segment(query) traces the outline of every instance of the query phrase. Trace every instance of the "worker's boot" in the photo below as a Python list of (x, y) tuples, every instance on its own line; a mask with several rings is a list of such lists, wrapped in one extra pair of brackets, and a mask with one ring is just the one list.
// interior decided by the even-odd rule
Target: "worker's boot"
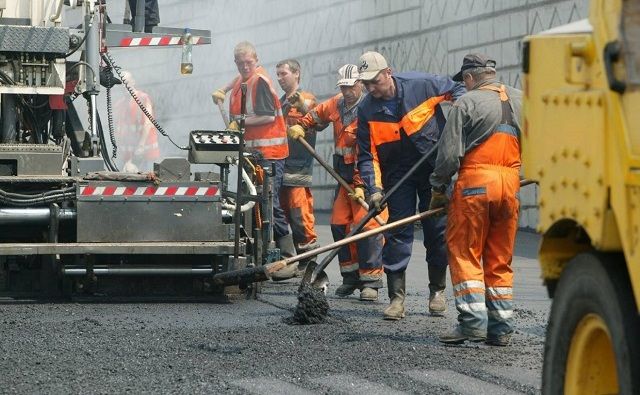
[(336, 296), (342, 297), (346, 297), (354, 293), (358, 289), (360, 288), (360, 284), (358, 274), (357, 272), (343, 272), (342, 274), (343, 280), (343, 284), (336, 289), (335, 292)]
[(429, 288), (430, 292), (428, 305), (429, 309), (429, 313), (433, 316), (443, 316), (446, 311), (446, 298), (444, 292), (446, 284), (446, 273), (447, 267), (429, 266), (428, 270), (429, 276)]
[(390, 305), (384, 310), (384, 320), (399, 320), (405, 317), (405, 310), (404, 306), (405, 294), (405, 271), (398, 273), (387, 273), (387, 282), (389, 294), (389, 297), (391, 301)]
[(467, 341), (476, 342), (480, 342), (485, 341), (486, 337), (484, 334), (478, 331), (466, 330), (462, 327), (458, 325), (451, 331), (439, 337), (439, 342), (447, 344), (461, 344)]
[(365, 280), (360, 279), (361, 288), (360, 289), (360, 295), (359, 299), (362, 301), (378, 301), (378, 291), (383, 285), (382, 278), (375, 280), (368, 276)]
[[(295, 247), (292, 235), (290, 233), (277, 239), (276, 240), (276, 245), (280, 250), (280, 254), (282, 259), (291, 257), (295, 256)], [(299, 264), (296, 262), (288, 265), (278, 271), (273, 273), (271, 277), (273, 281), (280, 281), (288, 279), (293, 278), (299, 275)]]
[(378, 289), (374, 288), (367, 287), (363, 287), (360, 292), (359, 300), (364, 301), (377, 301), (378, 297)]

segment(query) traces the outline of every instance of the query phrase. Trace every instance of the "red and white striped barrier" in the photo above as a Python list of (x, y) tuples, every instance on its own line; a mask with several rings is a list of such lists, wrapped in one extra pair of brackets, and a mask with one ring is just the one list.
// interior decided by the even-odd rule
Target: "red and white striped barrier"
[(193, 197), (204, 196), (216, 196), (220, 193), (218, 187), (213, 186), (205, 187), (189, 186), (191, 187), (179, 186), (162, 186), (158, 187), (144, 186), (95, 186), (89, 185), (87, 186), (80, 186), (80, 196), (86, 197), (89, 196), (95, 197), (110, 196), (142, 196), (146, 197), (157, 196), (167, 197), (176, 196), (189, 196)]
[[(121, 39), (119, 47), (155, 46), (182, 45), (182, 37), (176, 36), (170, 36), (154, 37), (151, 36), (147, 37), (125, 37)], [(198, 45), (200, 41), (204, 41), (202, 37), (197, 36), (193, 36), (192, 41), (193, 45)]]

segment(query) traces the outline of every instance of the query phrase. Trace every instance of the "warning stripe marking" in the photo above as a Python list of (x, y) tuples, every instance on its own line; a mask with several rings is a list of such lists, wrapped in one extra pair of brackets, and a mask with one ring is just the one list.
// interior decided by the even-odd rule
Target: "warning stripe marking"
[(98, 186), (80, 186), (80, 196), (214, 196), (218, 194), (218, 187), (174, 186), (150, 187)]
[[(121, 39), (120, 44), (121, 47), (148, 46), (158, 46), (179, 45), (183, 44), (182, 37), (173, 36), (169, 36), (155, 37), (150, 36), (148, 37), (125, 37)], [(199, 36), (192, 36), (192, 44), (197, 45), (204, 39)]]

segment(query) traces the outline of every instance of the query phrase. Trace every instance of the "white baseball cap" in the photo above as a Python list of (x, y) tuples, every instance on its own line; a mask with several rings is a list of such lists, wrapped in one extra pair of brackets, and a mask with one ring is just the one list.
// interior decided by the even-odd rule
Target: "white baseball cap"
[(353, 86), (358, 81), (359, 77), (358, 69), (356, 65), (350, 64), (345, 64), (338, 70), (339, 78), (338, 82), (337, 82), (336, 86)]
[(388, 68), (387, 62), (383, 55), (377, 52), (369, 51), (360, 56), (359, 63), (358, 71), (360, 75), (360, 80), (364, 80), (366, 81), (374, 79), (379, 73), (381, 71)]

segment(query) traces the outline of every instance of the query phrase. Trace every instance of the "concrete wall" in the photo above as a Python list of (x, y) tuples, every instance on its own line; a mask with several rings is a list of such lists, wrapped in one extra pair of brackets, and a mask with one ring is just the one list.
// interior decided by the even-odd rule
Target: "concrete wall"
[[(291, 56), (299, 59), (303, 68), (302, 86), (324, 100), (335, 93), (336, 69), (344, 63), (356, 63), (360, 54), (367, 50), (376, 50), (384, 54), (393, 68), (399, 71), (415, 70), (451, 74), (457, 70), (464, 55), (469, 52), (484, 52), (497, 60), (500, 80), (520, 88), (520, 43), (523, 36), (587, 17), (588, 0), (344, 0), (320, 0), (312, 2), (285, 0), (159, 0), (162, 26), (212, 29), (213, 45), (194, 48), (194, 73), (190, 76), (179, 75), (180, 51), (163, 49), (113, 49), (113, 54), (122, 66), (133, 72), (139, 85), (154, 98), (157, 118), (175, 139), (184, 144), (189, 130), (224, 127), (210, 99), (210, 92), (231, 79), (236, 73), (232, 52), (234, 45), (243, 39), (256, 44), (260, 62), (275, 76), (275, 62)], [(331, 204), (334, 182), (319, 165), (314, 172), (315, 200), (318, 209), (328, 209)], [(534, 186), (522, 190), (521, 226), (535, 228), (537, 217)], [(331, 133), (328, 128), (318, 140), (318, 151), (327, 159), (332, 153)], [(108, 0), (113, 21), (121, 20), (124, 1)], [(184, 155), (165, 142), (162, 147), (166, 155)]]

